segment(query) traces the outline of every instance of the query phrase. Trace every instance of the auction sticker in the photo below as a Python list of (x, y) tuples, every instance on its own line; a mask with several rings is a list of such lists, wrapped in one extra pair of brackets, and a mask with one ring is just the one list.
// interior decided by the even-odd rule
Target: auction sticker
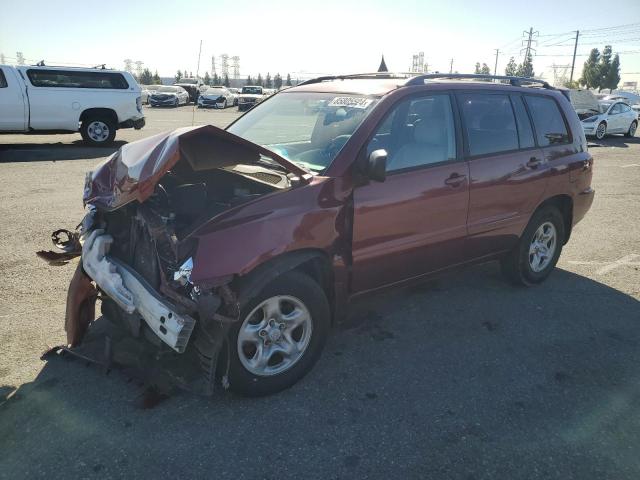
[(359, 108), (364, 109), (368, 107), (374, 100), (366, 98), (360, 97), (335, 97), (327, 106), (344, 107)]

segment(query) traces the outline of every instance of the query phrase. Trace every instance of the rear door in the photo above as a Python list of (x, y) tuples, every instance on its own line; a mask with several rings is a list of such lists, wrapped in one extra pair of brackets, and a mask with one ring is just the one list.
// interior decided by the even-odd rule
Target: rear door
[(457, 94), (465, 137), (465, 150), (469, 162), (470, 178), (470, 199), (468, 221), (469, 236), (466, 242), (466, 253), (469, 259), (480, 258), (511, 249), (527, 222), (532, 211), (542, 198), (547, 181), (548, 166), (542, 151), (536, 144), (531, 123), (521, 96), (503, 92), (476, 91)]
[(624, 127), (625, 119), (623, 113), (623, 103), (616, 103), (609, 109), (607, 132), (610, 133), (619, 133), (626, 129)]
[(27, 112), (28, 106), (26, 97), (24, 93), (23, 83), (13, 68), (4, 66), (0, 68), (0, 131), (25, 131), (27, 128)]
[(367, 153), (383, 148), (388, 152), (387, 177), (384, 183), (374, 182), (354, 189), (354, 206), (352, 292), (356, 293), (407, 280), (458, 262), (463, 255), (468, 203), (468, 166), (459, 156), (452, 97), (446, 93), (415, 97), (398, 103), (379, 127), (367, 146)]

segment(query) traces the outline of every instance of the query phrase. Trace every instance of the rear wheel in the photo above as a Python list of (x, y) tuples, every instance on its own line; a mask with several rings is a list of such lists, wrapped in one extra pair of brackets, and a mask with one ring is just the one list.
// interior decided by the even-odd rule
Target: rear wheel
[(630, 126), (629, 129), (625, 135), (627, 137), (634, 137), (637, 129), (637, 122), (635, 121), (633, 121)]
[(605, 122), (601, 122), (596, 129), (595, 135), (596, 139), (601, 140), (605, 137), (607, 128), (607, 126)]
[(80, 132), (84, 142), (91, 146), (107, 146), (112, 144), (115, 138), (116, 132), (116, 126), (114, 120), (104, 117), (90, 117), (82, 121)]
[(323, 348), (329, 331), (330, 313), (328, 302), (324, 292), (317, 283), (305, 274), (293, 271), (284, 274), (268, 284), (242, 308), (241, 319), (230, 330), (228, 335), (229, 383), (232, 390), (247, 396), (260, 396), (275, 393), (290, 387), (309, 372), (318, 359)]
[(565, 237), (565, 226), (563, 217), (559, 210), (554, 206), (549, 205), (540, 209), (534, 214), (515, 248), (501, 262), (502, 270), (506, 277), (515, 284), (528, 286), (542, 282), (548, 277), (557, 263)]

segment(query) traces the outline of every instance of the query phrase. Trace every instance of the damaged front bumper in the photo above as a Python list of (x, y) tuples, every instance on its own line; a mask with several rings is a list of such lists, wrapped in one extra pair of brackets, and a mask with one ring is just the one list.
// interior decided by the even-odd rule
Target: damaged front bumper
[(165, 343), (178, 353), (184, 353), (195, 325), (195, 319), (185, 313), (181, 313), (177, 307), (169, 302), (157, 292), (135, 271), (115, 258), (108, 255), (113, 239), (110, 235), (105, 234), (103, 230), (98, 229), (90, 232), (86, 238), (82, 247), (82, 262), (83, 268), (87, 275), (96, 282), (99, 288), (121, 308), (129, 314), (139, 314), (152, 331)]

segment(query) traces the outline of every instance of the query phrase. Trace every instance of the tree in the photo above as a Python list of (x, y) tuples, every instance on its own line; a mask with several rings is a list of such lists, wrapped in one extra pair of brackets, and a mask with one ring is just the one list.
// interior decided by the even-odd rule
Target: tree
[(279, 73), (274, 76), (274, 88), (278, 89), (278, 90), (282, 88), (282, 78)]
[(253, 85), (253, 80), (250, 75), (248, 75), (246, 80), (245, 85)]
[(591, 50), (588, 58), (583, 67), (582, 77), (580, 78), (579, 83), (589, 88), (598, 88), (600, 84), (600, 72), (599, 68), (600, 54), (599, 49), (595, 48)]
[(160, 78), (158, 73), (157, 70), (156, 70), (153, 76), (153, 84), (160, 84), (162, 83), (161, 78)]
[(286, 86), (292, 86), (291, 78), (289, 73), (288, 72), (286, 79)]
[(604, 78), (604, 83), (602, 87), (609, 89), (612, 91), (616, 89), (620, 81), (620, 61), (619, 56), (620, 55), (616, 54), (611, 62), (609, 69), (607, 73)]
[(263, 86), (263, 80), (261, 75), (259, 72), (256, 82), (256, 84), (260, 86)]
[(214, 73), (212, 83), (212, 85), (220, 85), (220, 77), (216, 74), (218, 73)]
[(528, 53), (522, 63), (518, 67), (516, 72), (517, 76), (523, 77), (530, 78), (534, 76), (534, 72), (531, 53)]
[(514, 57), (511, 57), (505, 69), (505, 75), (508, 76), (515, 76), (517, 72), (517, 65), (514, 59)]
[(480, 73), (483, 74), (489, 75), (491, 72), (489, 66), (485, 63), (483, 63), (481, 68)]
[(182, 72), (179, 70), (178, 70), (175, 76), (175, 83), (179, 83), (183, 76)]
[(149, 85), (153, 83), (153, 76), (148, 68), (145, 68), (142, 72), (139, 79), (139, 83), (145, 85)]
[(223, 83), (225, 87), (229, 87), (230, 85), (230, 81), (227, 73), (226, 75), (225, 73), (224, 77), (224, 81)]
[(265, 78), (264, 86), (267, 88), (272, 88), (272, 80), (269, 72), (268, 72)]
[(600, 57), (600, 61), (598, 67), (598, 71), (600, 79), (598, 83), (598, 88), (600, 92), (604, 88), (609, 88), (606, 84), (606, 79), (609, 74), (611, 68), (612, 46), (608, 45), (604, 47), (604, 48)]
[(211, 79), (208, 72), (205, 72), (204, 78), (203, 80), (205, 85), (211, 85)]
[(480, 62), (476, 62), (475, 67), (474, 73), (476, 74), (480, 74), (481, 72)]

